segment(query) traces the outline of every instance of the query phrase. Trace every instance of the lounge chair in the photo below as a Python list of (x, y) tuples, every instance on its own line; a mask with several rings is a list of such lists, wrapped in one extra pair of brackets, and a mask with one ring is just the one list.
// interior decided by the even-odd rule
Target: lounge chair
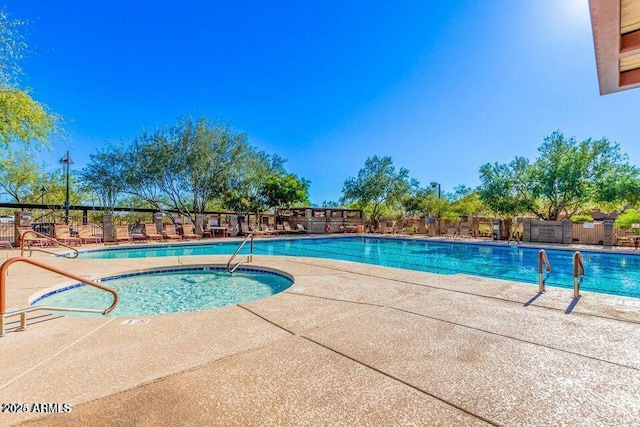
[(147, 239), (152, 240), (161, 240), (163, 239), (163, 235), (157, 232), (156, 226), (155, 223), (145, 223), (144, 226), (144, 233)]
[(182, 237), (185, 239), (191, 239), (195, 238), (196, 239), (200, 239), (201, 237), (193, 232), (194, 224), (190, 223), (183, 223), (182, 226)]
[(176, 240), (180, 240), (183, 238), (176, 232), (176, 228), (174, 224), (165, 224), (164, 238), (169, 239)]
[(19, 239), (16, 240), (17, 243), (20, 242), (26, 247), (31, 246), (45, 246), (54, 244), (54, 241), (38, 236), (31, 232), (35, 231), (30, 227), (18, 227)]
[(303, 233), (308, 233), (308, 232), (304, 227), (302, 224), (297, 224), (296, 227), (296, 231)]
[(464, 238), (468, 238), (472, 237), (470, 234), (470, 229), (467, 227), (462, 227), (460, 231), (460, 237)]
[(393, 234), (400, 234), (404, 232), (404, 225), (402, 220), (397, 220), (399, 221), (396, 221), (393, 227)]
[(452, 238), (457, 238), (457, 228), (455, 227), (449, 227), (447, 230), (446, 234), (445, 232), (445, 237)]
[(8, 241), (0, 241), (0, 247), (2, 247), (7, 248), (13, 250), (13, 248), (12, 244)]
[(133, 239), (129, 234), (128, 226), (126, 225), (122, 225), (120, 226), (116, 226), (115, 228), (116, 234), (114, 240), (114, 242), (118, 242), (122, 241), (131, 242), (133, 241)]
[(283, 227), (285, 232), (290, 233), (302, 233), (306, 232), (305, 230), (295, 229), (293, 229), (289, 226), (291, 225), (287, 222), (283, 222)]
[(81, 245), (82, 241), (80, 237), (71, 236), (70, 228), (69, 225), (62, 223), (55, 223), (54, 226), (55, 238), (60, 242), (69, 245)]
[(90, 243), (102, 243), (102, 238), (98, 236), (93, 235), (91, 230), (91, 226), (87, 224), (88, 225), (78, 225), (77, 229), (79, 238), (83, 241), (81, 242), (86, 244)]

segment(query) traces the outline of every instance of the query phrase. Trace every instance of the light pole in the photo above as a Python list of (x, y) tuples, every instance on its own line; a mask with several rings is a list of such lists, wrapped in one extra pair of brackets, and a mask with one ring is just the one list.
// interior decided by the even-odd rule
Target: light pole
[(44, 222), (44, 215), (45, 211), (44, 204), (45, 206), (45, 201), (44, 197), (47, 191), (46, 187), (42, 186), (40, 189), (41, 195), (40, 194), (41, 203), (43, 206), (41, 217), (41, 223)]
[(68, 150), (66, 154), (59, 162), (64, 165), (66, 170), (66, 193), (64, 205), (65, 211), (65, 223), (68, 224), (69, 222), (69, 210), (70, 206), (69, 197), (69, 189), (70, 191), (69, 185), (70, 171), (69, 173), (70, 165), (74, 163), (70, 158)]
[(431, 182), (430, 184), (432, 189), (438, 188), (438, 198), (442, 197), (441, 196), (441, 185), (439, 183), (435, 182)]

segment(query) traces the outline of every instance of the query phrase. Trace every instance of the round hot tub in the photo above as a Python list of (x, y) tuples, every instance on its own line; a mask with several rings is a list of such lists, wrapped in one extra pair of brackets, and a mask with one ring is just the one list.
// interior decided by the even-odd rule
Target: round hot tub
[[(116, 308), (109, 316), (135, 316), (197, 311), (249, 302), (276, 294), (290, 287), (294, 279), (285, 273), (270, 269), (256, 268), (238, 268), (233, 274), (229, 274), (224, 267), (198, 266), (180, 266), (142, 271), (101, 278), (96, 281), (115, 289), (119, 294), (120, 302)], [(35, 295), (30, 300), (31, 305), (99, 309), (104, 309), (112, 303), (114, 297), (109, 293), (81, 283), (76, 283), (45, 291)], [(70, 315), (90, 315), (70, 313)]]

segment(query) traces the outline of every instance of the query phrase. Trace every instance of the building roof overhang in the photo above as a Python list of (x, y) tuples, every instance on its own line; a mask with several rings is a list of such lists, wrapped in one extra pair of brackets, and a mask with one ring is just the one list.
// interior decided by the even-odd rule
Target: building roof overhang
[(600, 94), (603, 95), (634, 88), (640, 87), (640, 0), (589, 0), (589, 3), (593, 33)]

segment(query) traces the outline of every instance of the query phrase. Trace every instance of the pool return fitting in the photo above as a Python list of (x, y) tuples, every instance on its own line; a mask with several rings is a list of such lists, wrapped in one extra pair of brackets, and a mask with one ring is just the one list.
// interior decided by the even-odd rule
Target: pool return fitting
[[(119, 301), (119, 297), (116, 291), (111, 288), (66, 271), (38, 262), (26, 257), (16, 257), (5, 261), (0, 268), (0, 337), (6, 335), (5, 318), (20, 315), (20, 327), (16, 330), (21, 331), (26, 329), (26, 314), (38, 310), (75, 312), (98, 313), (105, 315), (109, 313), (115, 309)], [(23, 262), (78, 281), (87, 285), (109, 292), (113, 295), (113, 302), (109, 307), (104, 310), (94, 309), (42, 306), (33, 306), (8, 312), (6, 308), (6, 285), (8, 269), (11, 265), (19, 262)]]

